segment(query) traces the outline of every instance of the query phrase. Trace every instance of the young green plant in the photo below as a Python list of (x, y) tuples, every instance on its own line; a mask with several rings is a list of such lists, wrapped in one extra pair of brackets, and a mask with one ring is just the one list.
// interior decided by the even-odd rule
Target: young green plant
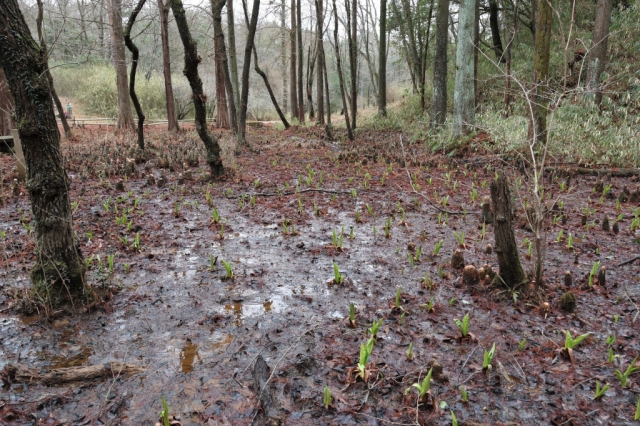
[(415, 383), (405, 390), (405, 394), (409, 394), (413, 388), (417, 388), (419, 393), (419, 400), (424, 401), (426, 397), (430, 390), (430, 383), (433, 371), (431, 367), (428, 373), (421, 383)]
[(463, 320), (461, 321), (457, 319), (454, 319), (455, 324), (457, 325), (461, 332), (463, 338), (467, 337), (468, 335), (469, 323), (470, 317), (468, 312), (463, 318)]

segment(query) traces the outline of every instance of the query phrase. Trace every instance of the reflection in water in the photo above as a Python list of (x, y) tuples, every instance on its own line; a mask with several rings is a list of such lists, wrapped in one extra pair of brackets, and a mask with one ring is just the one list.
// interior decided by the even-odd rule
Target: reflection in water
[(227, 311), (232, 311), (235, 317), (235, 321), (234, 322), (236, 326), (240, 326), (242, 323), (242, 315), (243, 303), (241, 302), (233, 302), (235, 303), (226, 304), (223, 308)]
[(264, 313), (268, 313), (275, 309), (275, 307), (270, 299), (261, 304), (245, 304), (242, 302), (233, 302), (224, 305), (224, 310), (235, 315), (234, 325), (239, 326), (244, 323), (244, 318)]
[(272, 303), (272, 301), (265, 301), (263, 304), (263, 305), (265, 312), (266, 313), (271, 311)]
[(184, 373), (188, 373), (193, 371), (193, 364), (196, 357), (201, 363), (201, 359), (197, 349), (198, 345), (193, 343), (188, 339), (186, 344), (183, 348), (180, 353), (180, 361), (183, 374)]
[(210, 342), (207, 346), (207, 349), (214, 351), (222, 349), (231, 344), (234, 338), (232, 334), (225, 333), (221, 335), (214, 335), (210, 338)]

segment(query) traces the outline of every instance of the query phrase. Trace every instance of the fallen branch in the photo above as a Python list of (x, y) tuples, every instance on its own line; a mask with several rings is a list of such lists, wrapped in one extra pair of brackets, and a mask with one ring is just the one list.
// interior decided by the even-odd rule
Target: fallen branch
[(595, 176), (602, 175), (610, 175), (614, 177), (627, 177), (636, 176), (640, 175), (640, 169), (636, 168), (629, 168), (607, 169), (592, 169), (581, 167), (570, 168), (556, 167), (546, 167), (544, 172), (562, 172), (575, 173), (583, 175), (591, 175)]
[(630, 259), (618, 264), (617, 267), (618, 267), (633, 263), (634, 262), (637, 260), (640, 260), (640, 255), (639, 255)]
[(26, 366), (22, 364), (7, 364), (1, 373), (2, 380), (11, 383), (15, 383), (38, 382), (46, 385), (50, 385), (78, 381), (84, 381), (98, 378), (114, 376), (118, 374), (134, 374), (144, 371), (144, 367), (128, 364), (124, 364), (117, 362), (108, 363), (90, 366), (73, 367), (54, 369), (47, 373), (41, 373), (40, 370)]

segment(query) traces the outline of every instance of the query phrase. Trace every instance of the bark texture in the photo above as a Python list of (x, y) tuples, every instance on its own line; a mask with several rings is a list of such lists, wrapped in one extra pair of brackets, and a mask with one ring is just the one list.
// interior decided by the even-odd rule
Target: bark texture
[[(237, 57), (235, 34), (235, 19), (233, 5), (232, 1), (226, 2), (227, 14), (227, 24), (229, 44), (228, 52), (229, 60), (228, 68), (229, 70), (229, 74), (233, 95), (235, 108), (230, 108), (232, 113), (235, 111), (236, 118), (231, 121), (237, 121), (237, 107), (240, 105), (238, 72)], [(234, 128), (237, 133), (237, 124)]]
[[(259, 12), (260, 0), (253, 0), (252, 12), (249, 21), (248, 32), (244, 55), (242, 79), (241, 104), (238, 123), (238, 141), (240, 146), (247, 146), (246, 135), (246, 123), (248, 102), (249, 86), (249, 76), (251, 61), (251, 55), (253, 50)], [(245, 0), (243, 0), (243, 6), (245, 6), (245, 16), (248, 16)]]
[[(237, 110), (238, 106), (236, 91), (233, 81), (233, 72), (229, 67), (229, 60), (227, 60), (227, 51), (222, 24), (221, 12), (225, 4), (225, 0), (215, 0), (212, 4), (214, 32), (218, 46), (220, 50), (221, 69), (223, 74), (224, 86), (226, 89), (226, 99), (228, 107), (228, 114), (230, 118), (231, 126), (234, 132), (238, 133), (238, 126), (237, 122), (238, 116)], [(236, 70), (236, 81), (237, 79), (237, 68)], [(231, 13), (228, 7), (227, 12)], [(235, 59), (235, 51), (233, 55)], [(229, 34), (232, 34), (230, 29)], [(226, 3), (233, 3), (231, 1)]]
[(290, 9), (291, 17), (290, 44), (290, 74), (291, 78), (290, 83), (291, 109), (291, 114), (293, 118), (298, 118), (299, 113), (298, 112), (297, 85), (297, 27), (296, 0), (291, 0), (291, 5)]
[(5, 71), (7, 80), (15, 101), (15, 109), (27, 170), (27, 187), (30, 197), (36, 241), (36, 262), (31, 272), (31, 279), (37, 296), (54, 306), (78, 298), (85, 298), (88, 294), (84, 279), (85, 267), (74, 230), (68, 191), (69, 184), (60, 148), (60, 136), (55, 118), (48, 80), (44, 72), (45, 57), (32, 37), (16, 0), (3, 0), (0, 4), (0, 65)]
[(124, 37), (122, 23), (122, 0), (111, 0), (110, 18), (112, 25), (112, 45), (114, 54), (113, 59), (117, 79), (118, 105), (118, 129), (134, 129), (134, 124), (129, 96), (128, 79), (126, 65)]
[(387, 33), (386, 28), (386, 19), (387, 11), (386, 13), (387, 0), (380, 0), (380, 27), (379, 50), (378, 97), (378, 111), (381, 116), (386, 116), (386, 58), (387, 48), (386, 37)]
[(316, 30), (317, 52), (317, 81), (316, 85), (317, 97), (317, 119), (316, 124), (319, 125), (325, 124), (324, 109), (324, 55), (322, 54), (323, 46), (323, 9), (322, 0), (315, 0), (316, 10), (316, 24), (317, 28)]
[[(215, 74), (216, 100), (216, 128), (230, 128), (229, 113), (225, 83), (225, 72), (223, 66), (223, 59), (226, 59), (226, 52), (223, 51), (219, 40), (224, 37), (222, 26), (214, 25), (214, 52)], [(221, 10), (224, 4), (224, 1), (211, 1), (213, 20), (221, 20)], [(233, 97), (232, 92), (229, 97)]]
[(474, 45), (476, 2), (478, 0), (461, 0), (459, 9), (458, 42), (456, 56), (456, 71), (455, 76), (454, 99), (453, 132), (454, 136), (460, 136), (468, 134), (473, 130), (475, 122), (474, 57)]
[(600, 83), (600, 77), (606, 65), (608, 39), (611, 20), (612, 6), (612, 0), (598, 0), (592, 40), (592, 45), (588, 57), (588, 68), (586, 81), (587, 89), (587, 93), (595, 95), (595, 102), (598, 106), (602, 101), (602, 89)]
[(37, 382), (46, 385), (54, 385), (78, 381), (86, 381), (106, 377), (111, 378), (122, 375), (139, 373), (145, 370), (143, 367), (127, 364), (122, 364), (118, 362), (111, 362), (103, 364), (88, 366), (69, 367), (54, 369), (46, 373), (42, 373), (40, 369), (33, 368), (20, 364), (7, 364), (3, 369), (2, 374), (13, 383), (30, 383)]
[(0, 66), (0, 136), (10, 135), (12, 128), (16, 128), (14, 117), (12, 113), (14, 104), (13, 98), (9, 89), (5, 74), (2, 68)]
[(439, 0), (438, 3), (436, 17), (436, 42), (434, 64), (433, 87), (433, 95), (431, 115), (431, 127), (438, 127), (445, 123), (447, 111), (447, 74), (448, 68), (447, 64), (448, 58), (448, 30), (449, 8), (449, 0)]
[(305, 119), (303, 84), (303, 51), (302, 28), (301, 5), (301, 0), (297, 0), (297, 23), (298, 23), (296, 31), (297, 37), (297, 84), (298, 106), (298, 117), (299, 123), (304, 123)]
[(511, 289), (515, 288), (526, 281), (526, 276), (521, 265), (512, 223), (512, 210), (511, 197), (508, 180), (503, 173), (497, 180), (493, 180), (490, 187), (492, 205), (495, 219), (494, 223), (495, 245), (495, 251), (498, 257), (499, 269), (499, 278), (494, 279), (494, 284), (499, 285), (506, 286)]
[(172, 9), (184, 48), (185, 54), (185, 65), (183, 73), (188, 80), (192, 91), (192, 98), (194, 103), (195, 115), (195, 126), (198, 134), (205, 146), (207, 153), (206, 161), (210, 168), (211, 172), (213, 178), (220, 176), (224, 171), (222, 160), (220, 154), (220, 148), (217, 139), (209, 132), (206, 122), (206, 96), (203, 91), (203, 86), (198, 71), (198, 66), (201, 61), (201, 59), (197, 52), (197, 45), (190, 32), (185, 14), (185, 11), (181, 0), (170, 0)]
[(135, 86), (137, 66), (139, 57), (139, 51), (137, 47), (133, 42), (130, 36), (131, 30), (137, 16), (147, 0), (139, 0), (138, 4), (131, 14), (124, 32), (124, 38), (126, 46), (132, 54), (132, 60), (129, 85), (129, 94), (134, 105), (138, 119), (137, 133), (138, 137), (138, 145), (141, 150), (144, 150), (144, 123), (145, 117), (135, 91)]
[(334, 28), (334, 42), (335, 52), (337, 64), (337, 71), (339, 79), (340, 90), (342, 103), (343, 108), (345, 117), (345, 122), (347, 129), (347, 133), (349, 140), (353, 140), (353, 134), (350, 120), (349, 119), (349, 110), (347, 106), (346, 98), (345, 93), (345, 87), (344, 80), (342, 72), (341, 57), (339, 49), (339, 40), (338, 36), (339, 26), (339, 22), (337, 12), (336, 0), (333, 0)]
[(544, 143), (547, 136), (547, 118), (549, 101), (547, 96), (548, 90), (548, 81), (550, 54), (550, 44), (552, 25), (552, 13), (551, 0), (537, 0), (537, 5), (535, 39), (534, 66), (533, 80), (535, 87), (535, 92), (533, 104), (533, 121), (530, 125), (529, 134), (530, 139), (535, 138), (535, 142)]
[(160, 16), (161, 37), (163, 60), (163, 70), (165, 93), (167, 118), (168, 122), (168, 130), (173, 131), (178, 130), (178, 122), (174, 99), (171, 75), (171, 65), (168, 34), (168, 17), (170, 9), (170, 5), (168, 0), (166, 4), (162, 0), (158, 0), (158, 5)]
[(497, 61), (501, 63), (505, 63), (505, 59), (503, 56), (504, 51), (500, 35), (500, 28), (498, 12), (498, 5), (497, 0), (489, 0), (489, 18), (492, 38), (493, 46), (492, 46), (496, 56)]

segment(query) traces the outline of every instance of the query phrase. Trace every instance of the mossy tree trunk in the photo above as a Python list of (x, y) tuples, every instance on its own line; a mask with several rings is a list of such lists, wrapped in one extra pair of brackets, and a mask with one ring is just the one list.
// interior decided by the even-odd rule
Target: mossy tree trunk
[(526, 281), (526, 276), (521, 265), (518, 249), (515, 238), (512, 222), (512, 210), (511, 197), (507, 178), (503, 174), (496, 180), (492, 181), (490, 186), (492, 205), (494, 213), (495, 252), (497, 253), (499, 266), (499, 277), (501, 278), (496, 277), (495, 284), (502, 284), (511, 289), (515, 288)]
[(137, 16), (147, 0), (139, 0), (136, 8), (132, 11), (124, 32), (124, 37), (125, 45), (132, 54), (132, 60), (129, 83), (129, 94), (134, 105), (138, 119), (137, 131), (138, 137), (138, 145), (141, 150), (144, 150), (144, 124), (145, 116), (143, 112), (135, 90), (136, 73), (137, 69), (139, 55), (139, 51), (137, 47), (133, 42), (130, 35), (132, 27)]
[(0, 65), (4, 69), (15, 104), (16, 116), (27, 168), (27, 187), (30, 196), (36, 241), (36, 262), (31, 272), (31, 279), (37, 295), (43, 301), (54, 306), (88, 295), (85, 285), (85, 267), (74, 230), (68, 190), (69, 182), (64, 166), (60, 145), (60, 136), (55, 117), (48, 80), (44, 67), (46, 60), (41, 49), (32, 37), (16, 0), (2, 0), (0, 4)]
[(184, 7), (181, 0), (170, 0), (171, 6), (184, 48), (185, 52), (185, 65), (183, 73), (188, 80), (192, 91), (192, 98), (194, 103), (195, 115), (195, 125), (197, 133), (203, 142), (207, 152), (207, 156), (206, 160), (211, 170), (212, 178), (220, 176), (224, 171), (222, 160), (220, 154), (220, 147), (217, 140), (208, 130), (206, 120), (206, 96), (203, 91), (203, 85), (198, 72), (198, 66), (201, 61), (201, 59), (197, 52), (197, 44), (191, 35), (185, 13)]

